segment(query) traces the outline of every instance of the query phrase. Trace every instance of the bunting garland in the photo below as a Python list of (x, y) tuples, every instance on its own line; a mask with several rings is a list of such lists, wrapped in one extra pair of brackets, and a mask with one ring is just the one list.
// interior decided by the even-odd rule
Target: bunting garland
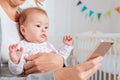
[[(93, 17), (91, 16), (96, 15), (98, 19), (99, 20), (100, 20), (102, 15), (103, 15), (103, 13), (97, 12), (96, 12), (93, 10), (92, 9), (88, 10), (88, 7), (85, 5), (83, 5), (81, 9), (81, 11), (82, 13), (87, 11), (88, 13), (86, 14), (90, 17)], [(107, 10), (104, 14), (108, 16), (109, 17), (111, 17), (112, 13), (112, 11), (111, 10)], [(118, 7), (116, 7), (115, 10), (116, 11), (120, 14), (120, 6)], [(82, 1), (80, 0), (79, 0), (76, 6), (82, 5)]]

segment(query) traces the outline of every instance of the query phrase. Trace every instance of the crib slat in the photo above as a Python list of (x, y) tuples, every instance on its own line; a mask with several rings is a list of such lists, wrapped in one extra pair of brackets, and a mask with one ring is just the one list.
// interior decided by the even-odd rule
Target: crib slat
[(119, 63), (120, 59), (120, 34), (118, 33), (105, 33), (97, 32), (99, 33), (95, 32), (97, 33), (89, 32), (87, 32), (82, 34), (76, 35), (75, 39), (76, 39), (74, 43), (75, 43), (74, 48), (75, 48), (73, 52), (76, 57), (76, 61), (74, 62), (79, 63), (80, 63), (84, 61), (85, 59), (90, 53), (94, 48), (97, 43), (98, 43), (100, 39), (110, 39), (114, 40), (114, 44), (112, 48), (109, 51), (104, 57), (104, 59), (102, 63), (102, 65), (100, 69), (100, 70), (97, 71), (95, 75), (94, 75), (88, 80), (117, 80), (117, 76), (116, 76), (119, 72), (120, 74), (120, 61)]

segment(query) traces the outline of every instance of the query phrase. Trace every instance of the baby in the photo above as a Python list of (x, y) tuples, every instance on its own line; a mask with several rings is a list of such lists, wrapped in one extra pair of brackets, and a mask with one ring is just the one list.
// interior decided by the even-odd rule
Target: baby
[(64, 36), (63, 39), (63, 43), (66, 45), (59, 50), (56, 50), (54, 46), (49, 42), (48, 43), (49, 33), (48, 29), (49, 27), (49, 22), (47, 14), (43, 9), (38, 8), (34, 7), (35, 8), (28, 8), (22, 11), (22, 12), (19, 17), (20, 32), (23, 37), (23, 41), (22, 39), (18, 44), (13, 44), (9, 46), (9, 50), (10, 60), (8, 62), (10, 72), (14, 74), (15, 75), (19, 75), (23, 73), (24, 72), (23, 67), (25, 63), (26, 65), (26, 62), (24, 58), (26, 56), (28, 56), (36, 54), (40, 52), (52, 53), (59, 54), (57, 53), (61, 54), (61, 55), (64, 59), (65, 60), (66, 60), (70, 54), (71, 50), (73, 49), (72, 44), (73, 40), (72, 36), (68, 35)]

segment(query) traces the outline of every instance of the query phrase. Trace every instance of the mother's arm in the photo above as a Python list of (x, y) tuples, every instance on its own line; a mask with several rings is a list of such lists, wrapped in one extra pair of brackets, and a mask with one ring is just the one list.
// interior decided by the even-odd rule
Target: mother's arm
[(102, 62), (103, 57), (99, 56), (101, 57), (97, 57), (88, 61), (86, 61), (81, 64), (79, 64), (75, 66), (61, 68), (54, 70), (54, 71), (41, 74), (36, 74), (38, 75), (34, 74), (27, 76), (27, 78), (30, 77), (30, 79), (33, 75), (33, 78), (37, 77), (37, 79), (42, 80), (49, 80), (47, 79), (52, 80), (86, 80), (90, 78), (90, 76), (91, 76), (97, 71), (101, 64), (101, 60)]
[(58, 54), (46, 53), (40, 53), (27, 57), (24, 58), (28, 61), (30, 61), (24, 66), (25, 74), (36, 73), (40, 73), (49, 71), (54, 70), (60, 68), (64, 67), (63, 66), (63, 57), (62, 56)]

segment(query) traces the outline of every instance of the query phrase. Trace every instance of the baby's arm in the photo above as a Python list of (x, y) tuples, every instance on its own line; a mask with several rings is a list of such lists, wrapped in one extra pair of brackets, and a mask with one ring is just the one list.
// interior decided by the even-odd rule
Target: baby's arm
[(23, 51), (23, 50), (22, 46), (19, 50), (18, 48), (18, 44), (12, 44), (14, 45), (10, 45), (9, 48), (9, 55), (11, 60), (14, 64), (18, 64), (20, 60), (21, 55)]
[(26, 62), (24, 58), (24, 56), (26, 55), (22, 54), (23, 50), (22, 46), (19, 50), (18, 48), (18, 44), (14, 44), (9, 46), (9, 50), (10, 60), (8, 62), (9, 69), (11, 73), (15, 75), (19, 75), (19, 74), (23, 73), (23, 67)]
[(66, 60), (69, 56), (73, 48), (72, 44), (73, 40), (72, 36), (68, 35), (67, 35), (63, 37), (63, 43), (66, 45), (64, 46), (60, 49), (58, 51), (63, 57), (65, 61), (66, 61)]

